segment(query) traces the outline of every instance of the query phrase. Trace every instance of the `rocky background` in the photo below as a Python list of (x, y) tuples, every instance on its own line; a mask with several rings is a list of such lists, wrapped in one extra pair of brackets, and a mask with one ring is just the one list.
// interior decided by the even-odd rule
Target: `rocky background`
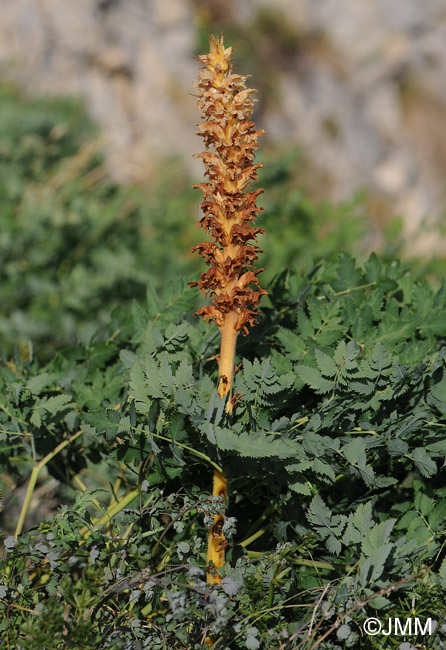
[[(238, 71), (253, 74), (252, 85), (260, 91), (256, 122), (269, 133), (263, 141), (284, 151), (295, 146), (302, 149), (311, 173), (313, 191), (320, 196), (342, 201), (362, 189), (378, 224), (398, 214), (404, 218), (404, 234), (412, 239), (413, 252), (446, 254), (445, 242), (440, 236), (446, 202), (446, 0), (185, 0), (0, 0), (0, 78), (15, 81), (32, 93), (75, 94), (83, 97), (93, 118), (103, 127), (105, 148), (112, 174), (120, 180), (147, 181), (160, 160), (181, 154), (187, 162), (202, 146), (193, 129), (199, 119), (191, 93), (198, 65), (192, 58), (206, 49), (207, 34), (224, 32), (227, 44), (238, 45), (236, 52)], [(191, 162), (193, 174), (202, 167)]]

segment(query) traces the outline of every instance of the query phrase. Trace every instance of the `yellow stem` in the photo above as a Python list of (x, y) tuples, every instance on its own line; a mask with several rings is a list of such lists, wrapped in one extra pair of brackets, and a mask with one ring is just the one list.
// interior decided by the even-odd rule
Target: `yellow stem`
[(231, 400), (232, 394), (232, 386), (234, 371), (234, 364), (237, 334), (235, 327), (237, 319), (237, 313), (233, 311), (226, 314), (224, 324), (220, 329), (221, 333), (221, 342), (219, 362), (219, 373), (218, 394), (222, 399), (229, 394), (226, 409), (228, 413), (232, 412), (233, 405)]
[[(220, 398), (229, 397), (225, 408), (228, 413), (232, 412), (233, 406), (232, 399), (232, 388), (236, 342), (238, 333), (235, 328), (237, 319), (237, 313), (233, 311), (226, 314), (224, 325), (220, 328), (221, 334), (221, 341), (219, 363), (219, 370), (218, 393)], [(214, 515), (214, 524), (209, 528), (208, 537), (207, 562), (207, 582), (211, 584), (220, 584), (221, 578), (218, 572), (212, 568), (212, 563), (216, 570), (224, 565), (226, 540), (222, 532), (224, 521), (223, 515)], [(222, 472), (214, 469), (213, 488), (213, 496), (222, 496), (226, 505), (227, 499), (227, 480)]]
[[(208, 571), (207, 572), (207, 582), (210, 584), (221, 584), (221, 577), (218, 572), (208, 565), (212, 562), (216, 570), (224, 565), (225, 555), (224, 549), (226, 540), (222, 532), (224, 521), (223, 514), (214, 515), (214, 524), (209, 528), (208, 539), (207, 562)], [(218, 496), (223, 497), (225, 504), (227, 501), (227, 481), (225, 477), (221, 472), (214, 470), (213, 487), (213, 496)]]

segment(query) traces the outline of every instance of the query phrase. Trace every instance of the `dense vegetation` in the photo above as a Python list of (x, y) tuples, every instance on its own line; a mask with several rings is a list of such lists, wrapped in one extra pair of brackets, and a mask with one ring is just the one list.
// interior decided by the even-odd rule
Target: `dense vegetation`
[[(163, 167), (146, 188), (120, 186), (108, 179), (100, 154), (101, 146), (79, 105), (72, 101), (43, 100), (24, 102), (12, 88), (0, 86), (0, 244), (2, 299), (0, 319), (0, 344), (10, 355), (13, 346), (32, 340), (38, 357), (48, 359), (58, 347), (88, 340), (108, 321), (114, 307), (128, 305), (134, 299), (143, 299), (147, 280), (159, 289), (167, 281), (199, 270), (203, 266), (189, 251), (201, 238), (195, 227), (199, 199), (179, 161), (172, 160)], [(275, 158), (265, 169), (261, 182), (266, 188), (265, 210), (258, 222), (268, 230), (268, 243), (262, 261), (267, 268), (263, 278), (270, 279), (287, 264), (308, 262), (309, 256), (317, 258), (335, 249), (358, 241), (362, 233), (361, 208), (356, 202), (346, 205), (315, 204), (295, 186), (295, 173), (302, 163), (296, 152), (289, 152), (288, 156)]]
[[(150, 648), (281, 649), (398, 648), (402, 642), (437, 648), (446, 647), (443, 624), (446, 592), (445, 523), (446, 512), (445, 463), (446, 457), (445, 290), (418, 278), (396, 260), (380, 260), (375, 254), (360, 263), (341, 249), (360, 241), (359, 206), (316, 206), (295, 189), (292, 160), (266, 166), (262, 181), (267, 190), (262, 224), (268, 232), (262, 262), (269, 285), (259, 324), (238, 345), (235, 391), (240, 394), (235, 412), (228, 415), (216, 393), (217, 332), (193, 317), (198, 293), (187, 286), (196, 263), (189, 257), (197, 197), (186, 188), (185, 173), (169, 166), (148, 190), (121, 187), (108, 180), (79, 107), (69, 102), (24, 103), (10, 89), (3, 90), (0, 126), (0, 236), (2, 296), (0, 383), (0, 451), (3, 545), (0, 579), (0, 637), (5, 648), (33, 650)], [(205, 584), (206, 528), (223, 505), (209, 494), (211, 472), (224, 468), (230, 484), (224, 531), (229, 543), (221, 588)], [(382, 619), (414, 616), (438, 620), (435, 637), (365, 636), (361, 626), (370, 615)]]

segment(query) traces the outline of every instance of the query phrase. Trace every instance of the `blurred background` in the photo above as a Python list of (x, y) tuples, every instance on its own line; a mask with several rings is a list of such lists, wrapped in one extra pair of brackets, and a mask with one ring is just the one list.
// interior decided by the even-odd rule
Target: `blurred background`
[(202, 235), (194, 229), (200, 197), (190, 184), (202, 180), (201, 162), (191, 156), (204, 148), (194, 129), (199, 120), (193, 86), (199, 65), (194, 58), (208, 49), (208, 34), (224, 32), (225, 43), (234, 47), (236, 71), (252, 76), (248, 84), (257, 89), (256, 127), (266, 129), (257, 158), (264, 163), (261, 225), (268, 232), (261, 242), (264, 285), (285, 266), (295, 264), (302, 268), (343, 248), (360, 258), (375, 250), (388, 257), (402, 256), (416, 273), (427, 273), (438, 283), (446, 268), (446, 2), (440, 0), (190, 0), (0, 0), (0, 274), (2, 305), (0, 312), (0, 346), (8, 352), (14, 346), (34, 347), (44, 359), (60, 346), (89, 340), (109, 318), (114, 307), (144, 296), (148, 279), (158, 288), (169, 279), (203, 270), (202, 260), (189, 252)]

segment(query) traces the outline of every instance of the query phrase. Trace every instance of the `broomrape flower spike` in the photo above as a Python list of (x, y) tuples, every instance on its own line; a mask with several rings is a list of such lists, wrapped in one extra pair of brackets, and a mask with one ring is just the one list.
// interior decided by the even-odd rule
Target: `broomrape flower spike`
[[(193, 248), (205, 258), (210, 268), (201, 274), (199, 282), (191, 282), (190, 286), (198, 286), (205, 295), (210, 297), (212, 304), (202, 307), (196, 312), (208, 322), (214, 322), (220, 330), (221, 338), (219, 365), (218, 395), (226, 400), (226, 412), (231, 413), (236, 400), (232, 395), (236, 342), (239, 331), (248, 334), (248, 327), (256, 322), (256, 308), (261, 296), (268, 293), (259, 287), (257, 276), (263, 269), (254, 270), (253, 264), (262, 251), (253, 242), (259, 233), (264, 234), (263, 229), (251, 226), (261, 209), (256, 204), (257, 197), (264, 189), (252, 190), (252, 183), (257, 180), (257, 170), (262, 164), (253, 164), (255, 151), (258, 147), (258, 137), (265, 131), (254, 129), (254, 123), (250, 120), (255, 102), (251, 97), (254, 91), (244, 85), (247, 77), (232, 73), (231, 56), (232, 48), (225, 48), (222, 37), (209, 36), (210, 52), (198, 58), (203, 65), (198, 74), (198, 105), (204, 121), (199, 125), (198, 132), (203, 138), (208, 151), (196, 155), (203, 159), (209, 181), (195, 185), (203, 192), (203, 200), (200, 206), (204, 214), (198, 224), (215, 240), (200, 243)], [(207, 582), (220, 585), (221, 579), (217, 569), (223, 566), (227, 540), (223, 534), (224, 514), (217, 514), (209, 528), (207, 559)], [(227, 504), (227, 479), (223, 473), (214, 470), (213, 496), (220, 496)]]
[(250, 120), (255, 101), (249, 97), (255, 92), (244, 85), (247, 77), (232, 73), (231, 56), (232, 48), (225, 48), (222, 37), (209, 36), (210, 53), (199, 57), (199, 61), (205, 65), (198, 72), (198, 105), (204, 120), (197, 129), (209, 150), (196, 156), (203, 159), (209, 181), (194, 186), (203, 192), (203, 200), (200, 207), (204, 213), (198, 224), (216, 240), (199, 243), (192, 249), (199, 252), (210, 266), (209, 270), (201, 274), (199, 282), (191, 282), (190, 286), (198, 286), (203, 293), (210, 297), (212, 304), (201, 308), (196, 312), (208, 322), (215, 322), (221, 333), (218, 392), (221, 398), (228, 397), (226, 409), (231, 413), (235, 400), (232, 395), (236, 339), (240, 330), (248, 335), (248, 327), (256, 322), (255, 310), (261, 295), (268, 293), (259, 287), (257, 276), (263, 269), (254, 270), (253, 264), (262, 250), (248, 241), (256, 239), (259, 233), (264, 234), (264, 230), (251, 226), (261, 209), (256, 204), (257, 197), (264, 189), (252, 190), (252, 182), (257, 180), (257, 170), (262, 164), (253, 164), (254, 152), (258, 147), (258, 138), (264, 131), (254, 129), (254, 123)]

